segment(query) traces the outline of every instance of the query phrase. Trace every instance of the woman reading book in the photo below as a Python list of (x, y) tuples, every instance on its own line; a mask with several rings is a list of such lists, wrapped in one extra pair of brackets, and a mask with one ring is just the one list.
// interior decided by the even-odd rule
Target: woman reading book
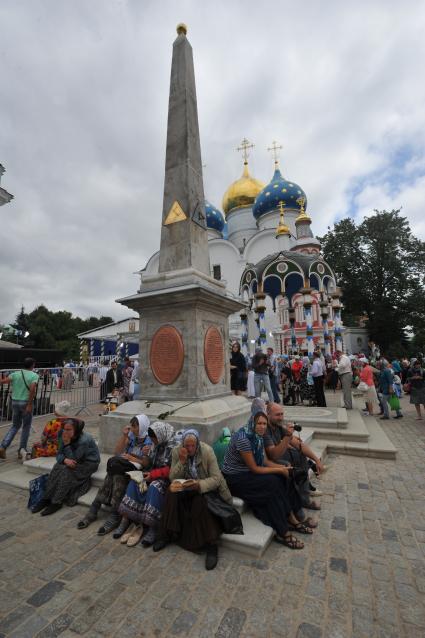
[(206, 552), (205, 566), (208, 571), (215, 568), (218, 558), (217, 540), (222, 531), (219, 520), (209, 511), (205, 494), (217, 491), (222, 500), (227, 503), (232, 503), (232, 498), (225, 481), (220, 471), (213, 449), (205, 443), (200, 441), (199, 434), (196, 429), (189, 429), (184, 432), (181, 445), (173, 450), (170, 477), (171, 485), (166, 495), (161, 523), (158, 538), (152, 547), (154, 551), (161, 551), (169, 541), (174, 541), (187, 550), (196, 552), (202, 550)]

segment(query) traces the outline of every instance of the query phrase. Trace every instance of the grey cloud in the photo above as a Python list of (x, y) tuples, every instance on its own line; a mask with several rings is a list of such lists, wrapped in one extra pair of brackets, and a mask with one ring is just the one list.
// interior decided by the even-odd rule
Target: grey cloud
[(3, 139), (0, 161), (8, 168), (1, 184), (16, 196), (12, 203), (0, 209), (2, 237), (0, 280), (0, 322), (12, 320), (22, 302), (29, 310), (38, 303), (83, 314), (110, 314), (118, 318), (132, 313), (114, 303), (114, 299), (135, 292), (139, 281), (132, 273), (142, 267), (159, 245), (171, 48), (177, 22), (184, 21), (190, 26), (188, 36), (194, 49), (206, 197), (219, 206), (227, 186), (241, 175), (242, 161), (235, 149), (244, 135), (257, 144), (250, 157), (251, 172), (264, 182), (271, 178), (274, 163), (266, 149), (274, 138), (284, 144), (281, 160), (283, 173), (306, 189), (316, 234), (349, 211), (353, 184), (362, 183), (364, 188), (357, 196), (358, 214), (367, 214), (367, 209), (393, 205), (385, 179), (377, 185), (375, 175), (388, 172), (388, 159), (399, 146), (410, 147), (418, 175), (410, 185), (402, 187), (396, 199), (422, 237), (425, 233), (420, 217), (423, 196), (425, 117), (423, 110), (425, 88), (419, 80), (425, 45), (422, 40), (425, 18), (425, 8), (415, 2), (415, 12), (392, 0), (381, 0), (360, 10), (358, 2), (309, 3), (300, 7), (290, 3), (244, 1), (201, 3), (195, 1), (173, 2), (100, 1), (17, 0), (0, 4), (0, 48), (3, 92), (0, 105)]

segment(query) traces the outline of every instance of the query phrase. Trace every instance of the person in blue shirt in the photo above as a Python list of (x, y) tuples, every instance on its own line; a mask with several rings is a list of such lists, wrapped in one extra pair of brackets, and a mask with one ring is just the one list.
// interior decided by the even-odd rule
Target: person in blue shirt
[[(394, 373), (389, 362), (385, 360), (382, 360), (381, 365), (381, 370), (379, 380), (379, 384), (381, 396), (381, 401), (384, 414), (381, 418), (383, 420), (388, 420), (390, 417), (390, 406), (389, 404), (390, 398), (394, 393)], [(396, 411), (396, 418), (402, 418), (403, 416), (399, 407)]]

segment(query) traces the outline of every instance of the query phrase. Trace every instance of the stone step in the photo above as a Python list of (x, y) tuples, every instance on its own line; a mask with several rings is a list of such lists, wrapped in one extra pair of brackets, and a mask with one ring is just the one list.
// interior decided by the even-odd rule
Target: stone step
[[(55, 457), (42, 457), (40, 458), (32, 459), (24, 462), (23, 465), (27, 472), (39, 475), (45, 473), (50, 473), (51, 470), (56, 462)], [(101, 454), (101, 462), (97, 471), (97, 472), (92, 475), (92, 485), (99, 488), (102, 484), (106, 475), (106, 464), (111, 455), (106, 454)]]
[[(50, 472), (56, 462), (54, 457), (44, 457), (25, 461), (23, 464), (27, 473), (38, 475)], [(101, 463), (96, 473), (92, 475), (92, 489), (100, 487), (102, 484), (106, 475), (106, 464), (111, 455), (101, 454)], [(246, 511), (246, 506), (243, 500), (236, 497), (233, 500), (234, 506), (240, 514)], [(87, 495), (84, 495), (82, 504), (85, 504)], [(24, 473), (21, 468), (22, 475), (25, 476), (25, 471)], [(93, 499), (88, 502), (89, 506)], [(27, 483), (24, 487), (28, 487)], [(19, 484), (17, 487), (21, 487)]]
[(221, 544), (225, 547), (257, 558), (262, 556), (270, 543), (274, 535), (273, 529), (265, 525), (260, 521), (250, 512), (246, 512), (241, 516), (244, 530), (244, 535), (228, 534), (221, 535)]
[(347, 427), (344, 429), (326, 428), (322, 427), (314, 429), (314, 440), (322, 439), (330, 439), (340, 441), (354, 441), (367, 443), (369, 437), (369, 433), (361, 413), (357, 410), (350, 410), (349, 413)]

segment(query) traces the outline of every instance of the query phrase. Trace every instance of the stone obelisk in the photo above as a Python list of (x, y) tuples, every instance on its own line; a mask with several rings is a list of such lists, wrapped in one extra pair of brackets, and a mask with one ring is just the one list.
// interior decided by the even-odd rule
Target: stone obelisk
[(230, 386), (228, 317), (245, 306), (226, 291), (224, 283), (216, 280), (211, 276), (204, 202), (201, 153), (192, 49), (186, 37), (186, 26), (178, 25), (178, 38), (174, 41), (170, 88), (164, 190), (159, 265), (158, 275), (143, 275), (138, 294), (117, 301), (140, 313), (139, 351), (141, 396), (124, 405), (105, 419), (101, 429), (102, 448), (107, 451), (112, 447), (112, 434), (108, 439), (111, 421), (126, 420), (130, 414), (145, 413), (154, 419), (159, 415), (178, 426), (193, 424), (200, 428), (205, 440), (212, 442), (223, 425), (241, 425), (249, 408), (249, 403), (244, 397), (231, 395)]

